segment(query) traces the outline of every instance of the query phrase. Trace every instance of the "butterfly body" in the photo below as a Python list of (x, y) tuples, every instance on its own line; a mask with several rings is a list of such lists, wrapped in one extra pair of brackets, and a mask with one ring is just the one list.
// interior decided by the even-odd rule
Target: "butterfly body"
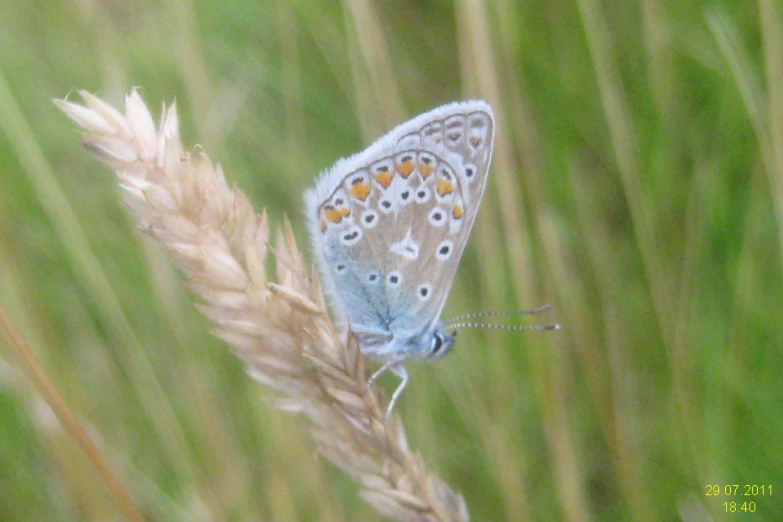
[(453, 281), (485, 188), (494, 138), (494, 120), (489, 105), (481, 100), (454, 103), (437, 108), (399, 126), (360, 153), (338, 162), (319, 176), (315, 188), (305, 192), (306, 210), (315, 257), (334, 313), (356, 338), (363, 353), (375, 357), (404, 379), (392, 400), (392, 405), (408, 378), (400, 364), (409, 359), (437, 358), (447, 352), (454, 344), (454, 335), (445, 331), (440, 316)]

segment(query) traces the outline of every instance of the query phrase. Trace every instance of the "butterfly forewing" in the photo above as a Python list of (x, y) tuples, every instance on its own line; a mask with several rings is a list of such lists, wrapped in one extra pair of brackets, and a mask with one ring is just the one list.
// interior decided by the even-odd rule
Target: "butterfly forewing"
[(339, 162), (319, 179), (315, 191), (308, 191), (306, 198), (314, 246), (336, 313), (345, 319), (353, 331), (370, 333), (385, 338), (410, 336), (431, 329), (438, 320), (451, 286), (485, 187), (493, 143), (494, 124), (490, 108), (486, 103), (478, 101), (450, 104), (424, 114), (398, 127), (360, 154)]

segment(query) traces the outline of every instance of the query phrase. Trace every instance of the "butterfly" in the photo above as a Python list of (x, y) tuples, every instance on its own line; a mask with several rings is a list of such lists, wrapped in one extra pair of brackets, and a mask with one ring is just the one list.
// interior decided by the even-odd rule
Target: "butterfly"
[(448, 352), (455, 343), (455, 332), (449, 332), (440, 317), (453, 282), (486, 186), (493, 146), (495, 122), (491, 108), (484, 100), (448, 103), (398, 126), (361, 152), (338, 162), (318, 176), (315, 187), (305, 192), (305, 208), (314, 255), (332, 311), (339, 322), (348, 328), (357, 341), (362, 353), (380, 361), (383, 365), (370, 379), (370, 384), (387, 369), (400, 377), (401, 381), (391, 398), (387, 411), (388, 416), (409, 380), (403, 363), (412, 359), (436, 359)]

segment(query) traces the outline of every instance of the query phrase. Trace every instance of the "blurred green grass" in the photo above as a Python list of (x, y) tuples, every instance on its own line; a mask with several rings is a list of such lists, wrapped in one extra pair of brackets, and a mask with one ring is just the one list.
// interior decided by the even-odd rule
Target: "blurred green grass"
[[(474, 520), (783, 520), (783, 255), (783, 7), (774, 0), (701, 2), (447, 2), (174, 2), (49, 3), (45, 9), (9, 2), (0, 4), (0, 147), (0, 301), (149, 520), (380, 520), (357, 496), (355, 483), (315, 455), (303, 423), (264, 404), (265, 393), (220, 342), (213, 339), (160, 247), (134, 230), (111, 173), (81, 150), (73, 125), (49, 102), (81, 87), (119, 105), (125, 92), (137, 85), (151, 107), (177, 99), (186, 143), (199, 144), (276, 224), (289, 215), (304, 247), (301, 195), (319, 170), (360, 149), (406, 118), (451, 100), (481, 97), (493, 103), (499, 124), (490, 185), (445, 316), (471, 311), (528, 308), (551, 302), (564, 332), (515, 334), (463, 330), (454, 354), (435, 365), (412, 365), (412, 384), (399, 405), (411, 439), (433, 471), (465, 495)], [(0, 365), (0, 520), (119, 520), (118, 510), (77, 446), (63, 433), (4, 343)], [(706, 497), (709, 484), (773, 485), (773, 497)], [(754, 514), (725, 513), (725, 502), (756, 502)]]

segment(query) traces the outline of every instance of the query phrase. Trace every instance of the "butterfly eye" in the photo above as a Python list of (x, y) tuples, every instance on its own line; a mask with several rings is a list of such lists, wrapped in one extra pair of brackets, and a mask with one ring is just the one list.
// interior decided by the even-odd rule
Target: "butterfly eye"
[(434, 333), (431, 348), (431, 356), (437, 356), (440, 351), (444, 348), (444, 339), (440, 333)]

